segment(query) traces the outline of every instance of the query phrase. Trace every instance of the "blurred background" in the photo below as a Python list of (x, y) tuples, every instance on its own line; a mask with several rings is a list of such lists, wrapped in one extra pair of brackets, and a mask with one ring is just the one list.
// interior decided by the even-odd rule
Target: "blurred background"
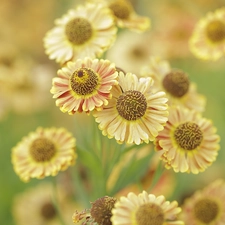
[[(15, 196), (30, 187), (34, 187), (42, 181), (32, 180), (28, 183), (23, 183), (14, 172), (11, 160), (11, 149), (25, 136), (39, 126), (48, 127), (66, 127), (69, 131), (73, 132), (75, 128), (75, 119), (68, 115), (60, 112), (50, 94), (51, 82), (52, 77), (56, 76), (56, 72), (59, 67), (55, 62), (48, 59), (44, 52), (43, 43), (43, 38), (46, 32), (54, 26), (54, 20), (62, 16), (69, 9), (85, 1), (69, 0), (41, 0), (37, 1), (25, 0), (1, 0), (0, 9), (0, 127), (0, 224), (14, 225), (18, 224), (12, 213)], [(225, 6), (225, 0), (197, 0), (193, 1), (167, 0), (131, 0), (138, 15), (148, 16), (151, 20), (152, 24), (151, 30), (143, 34), (139, 34), (126, 30), (121, 31), (113, 47), (106, 53), (106, 57), (120, 67), (131, 70), (137, 74), (140, 67), (147, 63), (150, 56), (158, 56), (169, 61), (172, 66), (183, 70), (189, 74), (191, 80), (197, 84), (198, 92), (206, 96), (207, 104), (204, 117), (211, 119), (216, 127), (221, 138), (219, 155), (216, 161), (203, 173), (197, 175), (187, 174), (173, 174), (173, 182), (164, 185), (175, 187), (169, 197), (180, 201), (186, 195), (218, 178), (225, 178), (225, 100), (224, 84), (225, 80), (225, 57), (215, 62), (203, 61), (194, 57), (188, 49), (188, 40), (193, 30), (195, 23), (209, 11), (213, 11), (220, 7)], [(45, 178), (45, 181), (52, 182), (52, 178)]]

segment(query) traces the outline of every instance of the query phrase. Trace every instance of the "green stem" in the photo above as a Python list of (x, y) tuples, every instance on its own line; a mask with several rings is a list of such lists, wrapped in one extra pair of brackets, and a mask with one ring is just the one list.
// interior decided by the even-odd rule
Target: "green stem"
[(151, 184), (147, 191), (147, 192), (151, 192), (151, 191), (155, 186), (158, 182), (162, 175), (164, 171), (163, 167), (162, 169), (162, 165), (161, 161), (160, 161), (157, 166), (156, 170), (155, 170)]
[(79, 201), (81, 201), (85, 208), (88, 208), (90, 205), (90, 200), (88, 196), (89, 196), (85, 190), (84, 186), (81, 179), (79, 175), (77, 166), (75, 166), (73, 172), (71, 169), (72, 180), (73, 180), (76, 196), (77, 197)]
[(54, 178), (53, 181), (54, 179), (53, 185), (54, 183), (53, 187), (54, 185), (53, 190), (52, 200), (55, 210), (56, 208), (57, 214), (57, 216), (61, 224), (62, 225), (66, 225), (66, 224), (62, 216), (61, 209), (60, 211), (59, 205), (57, 193), (57, 182), (55, 176)]

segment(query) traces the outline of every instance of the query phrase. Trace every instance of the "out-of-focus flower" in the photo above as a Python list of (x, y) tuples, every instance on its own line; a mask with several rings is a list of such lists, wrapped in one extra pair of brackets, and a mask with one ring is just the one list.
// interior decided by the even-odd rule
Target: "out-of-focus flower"
[(225, 55), (225, 7), (223, 7), (213, 12), (209, 12), (206, 16), (199, 20), (199, 21), (195, 26), (194, 30), (189, 42), (190, 46), (190, 49), (195, 56), (201, 59), (206, 60), (213, 60), (213, 61), (217, 60), (223, 56)]
[(208, 167), (215, 161), (220, 147), (218, 143), (219, 143), (220, 137), (216, 133), (216, 129), (213, 125), (211, 121), (205, 118), (202, 118), (201, 114), (200, 114), (193, 110), (188, 110), (187, 108), (175, 107), (171, 107), (169, 113), (169, 118), (163, 130), (159, 134), (156, 138), (155, 145), (156, 150), (161, 152), (161, 159), (166, 163), (165, 166), (168, 169), (172, 168), (176, 172), (184, 172), (197, 174), (204, 171)]
[(185, 200), (183, 205), (182, 206), (182, 212), (180, 216), (180, 218), (186, 223), (184, 224), (201, 225), (221, 225), (225, 223), (225, 213), (224, 215), (225, 207), (225, 184), (223, 180), (219, 179), (217, 179), (201, 190), (197, 190), (194, 194)]
[(16, 174), (25, 182), (29, 181), (31, 177), (40, 179), (49, 176), (53, 176), (57, 175), (59, 171), (65, 170), (70, 166), (74, 164), (76, 158), (75, 147), (75, 143), (76, 141), (72, 134), (63, 128), (45, 128), (39, 127), (35, 132), (31, 132), (28, 136), (24, 137), (12, 150), (12, 161)]
[(32, 59), (28, 57), (24, 56), (15, 55), (2, 55), (0, 58), (0, 76), (1, 92), (0, 94), (7, 104), (7, 108), (12, 111), (18, 114), (29, 114), (35, 112), (40, 111), (48, 107), (51, 98), (48, 98), (49, 94), (49, 90), (51, 86), (51, 80), (53, 76), (53, 68), (49, 65), (44, 64), (40, 64), (36, 62)]
[(95, 109), (99, 110), (104, 105), (108, 105), (108, 100), (112, 97), (111, 92), (112, 86), (118, 83), (116, 79), (118, 75), (116, 71), (115, 65), (108, 60), (98, 59), (94, 59), (86, 58), (82, 60), (80, 59), (75, 62), (68, 62), (66, 67), (64, 67), (58, 71), (58, 77), (53, 78), (53, 86), (50, 92), (53, 94), (53, 98), (56, 98), (56, 105), (59, 106), (62, 112), (67, 112), (71, 115), (78, 111), (79, 112), (89, 112)]
[(112, 99), (110, 100), (108, 105), (103, 107), (103, 110), (94, 112), (93, 114), (96, 118), (96, 122), (99, 123), (99, 129), (102, 130), (103, 135), (107, 135), (110, 138), (115, 137), (119, 144), (124, 142), (129, 144), (134, 143), (138, 145), (144, 141), (147, 143), (154, 140), (154, 139), (162, 129), (167, 120), (168, 113), (167, 108), (167, 99), (164, 92), (158, 92), (152, 93), (153, 80), (150, 78), (139, 78), (135, 74), (119, 72), (119, 84), (112, 87)]
[(61, 18), (55, 21), (56, 26), (51, 30), (47, 32), (44, 38), (44, 44), (46, 52), (50, 59), (55, 59), (59, 63), (63, 64), (68, 61), (73, 61), (80, 58), (89, 57), (93, 58), (101, 56), (112, 44), (116, 37), (117, 28), (115, 26), (114, 19), (109, 9), (101, 4), (96, 4), (86, 3), (88, 4), (80, 5), (73, 9), (69, 10), (68, 13)]
[(108, 59), (113, 62), (119, 67), (125, 71), (134, 73), (137, 75), (139, 75), (140, 70), (142, 66), (146, 65), (149, 61), (149, 56), (158, 53), (153, 49), (154, 45), (155, 44), (151, 42), (150, 35), (151, 34), (147, 33), (138, 34), (134, 32), (128, 30), (124, 30), (118, 34), (118, 36), (117, 40), (113, 46), (107, 51), (106, 55), (107, 59)]
[(32, 56), (32, 57), (39, 58), (45, 57), (43, 50), (43, 37), (46, 32), (52, 24), (54, 14), (58, 9), (59, 3), (54, 0), (50, 0), (46, 1), (42, 0), (38, 1), (23, 0), (19, 1), (13, 1), (1, 0), (0, 13), (1, 17), (0, 22), (1, 32), (0, 30), (1, 41), (8, 42), (8, 44), (15, 47), (19, 49), (20, 55), (25, 52)]
[(186, 7), (185, 3), (178, 4), (174, 4), (169, 1), (161, 1), (163, 2), (158, 2), (151, 6), (152, 10), (151, 14), (153, 18), (154, 24), (153, 22), (153, 27), (151, 31), (152, 33), (152, 40), (150, 40), (155, 46), (158, 50), (158, 55), (164, 58), (171, 59), (183, 59), (191, 56), (189, 48), (188, 41), (192, 33), (195, 24), (197, 19), (193, 12)]
[(151, 76), (155, 82), (154, 83), (154, 88), (158, 91), (162, 91), (166, 92), (168, 99), (168, 106), (176, 105), (180, 105), (185, 107), (189, 109), (193, 109), (197, 111), (201, 112), (205, 111), (206, 99), (202, 94), (197, 93), (196, 88), (196, 84), (190, 81), (187, 73), (179, 69), (171, 68), (169, 64), (165, 61), (159, 58), (151, 57), (148, 65), (143, 67), (140, 74), (145, 77)]
[(127, 28), (133, 31), (138, 32), (143, 32), (150, 28), (151, 22), (150, 18), (143, 16), (138, 15), (135, 11), (135, 10), (133, 6), (129, 0), (87, 0), (90, 2), (94, 2), (97, 4), (102, 3), (110, 9), (115, 18), (118, 27), (123, 28)]
[(112, 210), (112, 215), (111, 220), (113, 225), (135, 224), (142, 225), (150, 224), (149, 221), (151, 221), (151, 224), (168, 225), (181, 225), (185, 224), (181, 221), (177, 220), (178, 215), (181, 211), (181, 208), (178, 207), (178, 203), (176, 201), (170, 202), (165, 200), (165, 196), (161, 195), (157, 197), (153, 194), (149, 194), (145, 191), (141, 192), (138, 196), (131, 192), (126, 197), (122, 196), (115, 204), (114, 208)]
[(61, 225), (60, 217), (67, 224), (71, 224), (71, 215), (73, 214), (74, 208), (79, 208), (79, 206), (73, 202), (72, 202), (67, 199), (63, 198), (64, 194), (64, 190), (57, 188), (55, 191), (53, 186), (49, 183), (42, 183), (37, 186), (33, 187), (22, 193), (17, 194), (14, 199), (12, 211), (14, 219), (16, 225), (23, 225), (27, 224), (34, 225), (41, 225), (39, 224), (48, 225)]

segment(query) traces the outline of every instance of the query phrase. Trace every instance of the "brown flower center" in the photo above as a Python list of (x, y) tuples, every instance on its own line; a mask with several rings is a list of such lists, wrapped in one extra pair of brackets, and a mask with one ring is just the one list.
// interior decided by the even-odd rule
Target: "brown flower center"
[(210, 41), (217, 43), (222, 41), (225, 40), (225, 23), (219, 20), (213, 20), (215, 21), (211, 21), (206, 27), (206, 34)]
[(54, 144), (51, 140), (47, 139), (48, 138), (40, 137), (42, 138), (38, 138), (33, 141), (30, 147), (30, 153), (33, 159), (37, 162), (43, 162), (50, 161), (55, 154), (56, 152), (56, 148)]
[(100, 225), (111, 225), (112, 223), (110, 219), (112, 215), (112, 210), (116, 201), (116, 198), (105, 196), (104, 197), (97, 199), (94, 203), (93, 201), (92, 206), (90, 212), (90, 213), (95, 222), (96, 222)]
[(133, 121), (138, 119), (142, 117), (145, 113), (147, 108), (147, 102), (145, 97), (141, 92), (133, 90), (129, 90), (120, 95), (117, 101), (116, 108), (120, 116), (129, 121)]
[(44, 204), (43, 204), (41, 208), (41, 215), (45, 220), (49, 220), (53, 219), (56, 215), (57, 213), (55, 208), (52, 203), (48, 202)]
[(196, 219), (205, 224), (208, 224), (212, 222), (217, 216), (219, 212), (219, 208), (217, 203), (214, 201), (210, 199), (200, 199), (194, 206), (194, 214)]
[(140, 46), (136, 46), (132, 49), (131, 50), (131, 56), (137, 60), (138, 58), (138, 60), (142, 60), (146, 58), (147, 56), (148, 58), (148, 53), (146, 51), (146, 49), (145, 49)]
[(98, 74), (91, 69), (89, 68), (80, 68), (76, 70), (75, 70), (71, 77), (70, 78), (70, 84), (73, 91), (78, 95), (84, 96), (87, 95), (92, 94), (96, 89), (99, 83), (99, 78)]
[(155, 204), (151, 203), (148, 203), (140, 206), (139, 207), (135, 215), (136, 219), (136, 221), (137, 225), (163, 225), (164, 223), (164, 216), (163, 211), (161, 207)]
[(174, 133), (174, 137), (178, 145), (182, 148), (186, 150), (192, 150), (197, 148), (201, 143), (203, 139), (203, 134), (199, 126), (196, 124), (192, 122), (186, 122), (182, 124), (181, 124), (175, 129)]
[(172, 71), (165, 76), (162, 82), (163, 86), (167, 92), (168, 92), (175, 97), (179, 97), (178, 98), (183, 96), (188, 92), (189, 86), (189, 80), (187, 74), (182, 71), (178, 70), (173, 70), (175, 71)]
[(127, 1), (125, 0), (117, 0), (113, 2), (109, 5), (109, 7), (112, 11), (115, 16), (120, 19), (128, 19), (130, 15), (133, 10), (133, 9), (132, 5)]
[(92, 36), (93, 32), (92, 27), (89, 21), (84, 18), (79, 17), (72, 20), (67, 23), (65, 29), (65, 33), (67, 37), (70, 42), (76, 45), (81, 45), (88, 41)]

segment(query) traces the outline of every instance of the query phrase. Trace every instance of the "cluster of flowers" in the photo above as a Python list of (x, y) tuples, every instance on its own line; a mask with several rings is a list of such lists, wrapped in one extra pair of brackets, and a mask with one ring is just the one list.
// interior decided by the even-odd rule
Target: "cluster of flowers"
[[(56, 104), (62, 112), (72, 115), (78, 112), (87, 114), (94, 117), (102, 134), (110, 139), (114, 137), (118, 144), (137, 145), (152, 142), (167, 170), (171, 168), (176, 172), (184, 172), (197, 174), (206, 170), (216, 159), (218, 153), (220, 140), (212, 121), (201, 116), (205, 109), (206, 101), (205, 97), (197, 92), (196, 84), (191, 82), (187, 73), (179, 69), (171, 67), (168, 61), (155, 57), (150, 57), (149, 64), (140, 69), (139, 74), (134, 74), (130, 71), (125, 71), (103, 57), (103, 53), (111, 47), (116, 39), (118, 28), (127, 28), (141, 33), (150, 27), (150, 18), (138, 16), (129, 1), (125, 0), (96, 1), (91, 0), (70, 11), (61, 18), (56, 20), (56, 26), (45, 35), (44, 42), (46, 53), (50, 59), (54, 59), (62, 68), (58, 70), (57, 77), (53, 78), (51, 92), (56, 100)], [(109, 224), (120, 225), (127, 224), (150, 225), (180, 225), (189, 220), (197, 220), (204, 224), (209, 224), (213, 221), (224, 221), (223, 211), (225, 207), (219, 196), (215, 196), (220, 192), (224, 197), (224, 183), (219, 181), (200, 193), (195, 194), (191, 202), (187, 201), (184, 207), (182, 220), (177, 218), (181, 210), (176, 201), (170, 202), (165, 200), (164, 196), (156, 196), (145, 191), (138, 195), (131, 193), (119, 200), (106, 196), (95, 201), (89, 211), (75, 212), (73, 219), (74, 223), (78, 223), (84, 220), (83, 224)], [(15, 171), (23, 181), (28, 181), (32, 178), (41, 178), (57, 175), (59, 171), (65, 170), (76, 162), (76, 140), (70, 132), (63, 128), (40, 128), (22, 140), (12, 151), (12, 160)], [(221, 56), (218, 52), (224, 46), (225, 36), (224, 9), (209, 15), (210, 19), (200, 23), (202, 33), (198, 36), (197, 30), (190, 42), (197, 55), (215, 59)], [(208, 50), (203, 52), (201, 47), (203, 42), (209, 46)]]

